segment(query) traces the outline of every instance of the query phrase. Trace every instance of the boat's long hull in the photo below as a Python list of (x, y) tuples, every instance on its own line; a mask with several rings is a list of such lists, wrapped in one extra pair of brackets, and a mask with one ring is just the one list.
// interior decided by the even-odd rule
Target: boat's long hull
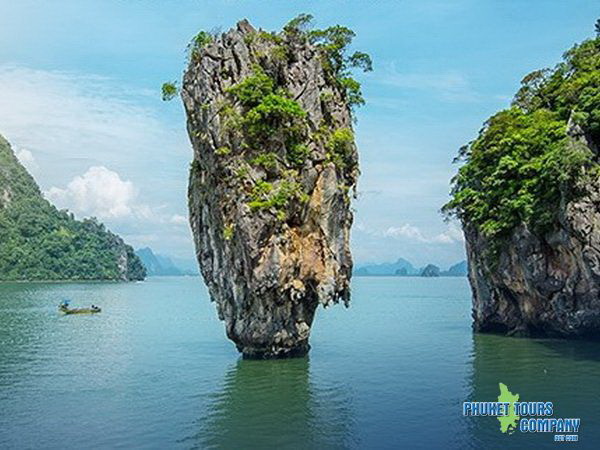
[(62, 309), (61, 312), (68, 315), (73, 314), (93, 314), (101, 312), (101, 309), (77, 308), (79, 309), (67, 309), (69, 310)]

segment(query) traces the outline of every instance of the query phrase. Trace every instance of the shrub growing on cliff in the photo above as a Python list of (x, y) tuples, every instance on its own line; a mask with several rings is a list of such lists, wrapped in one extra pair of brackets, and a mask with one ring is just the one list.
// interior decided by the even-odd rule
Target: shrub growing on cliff
[(358, 68), (365, 72), (372, 71), (372, 58), (366, 53), (357, 51), (350, 55), (346, 54), (355, 36), (354, 32), (346, 27), (337, 25), (322, 29), (311, 29), (310, 25), (313, 17), (308, 14), (301, 14), (284, 26), (284, 32), (289, 36), (306, 38), (321, 51), (323, 66), (327, 74), (343, 88), (347, 96), (348, 104), (352, 107), (364, 104), (360, 83), (352, 77), (352, 69)]
[(265, 152), (267, 153), (262, 153), (250, 160), (250, 163), (257, 166), (260, 166), (266, 169), (274, 169), (277, 165), (277, 155), (272, 152)]
[(295, 101), (277, 94), (272, 93), (265, 96), (258, 105), (251, 109), (245, 114), (244, 119), (245, 130), (252, 139), (265, 139), (274, 134), (279, 133), (284, 134), (285, 140), (296, 142), (302, 133), (302, 125), (301, 120), (305, 118), (306, 113), (299, 104)]
[(228, 92), (232, 94), (245, 106), (251, 108), (259, 105), (266, 96), (273, 93), (275, 88), (275, 84), (272, 78), (267, 75), (259, 65), (254, 65), (253, 70), (253, 75), (247, 77), (239, 83), (227, 89)]
[(568, 122), (579, 125), (593, 146), (600, 144), (600, 37), (575, 46), (565, 53), (563, 61), (551, 70), (535, 71), (525, 77), (511, 107), (492, 116), (487, 122), (477, 138), (462, 148), (458, 156), (465, 162), (452, 181), (452, 199), (442, 208), (446, 215), (457, 215), (463, 222), (474, 226), (489, 238), (497, 238), (498, 245), (518, 225), (525, 224), (533, 231), (541, 234), (553, 228), (557, 221), (558, 205), (581, 195), (582, 178), (596, 176), (598, 164), (589, 148), (584, 145), (576, 145), (567, 136)]
[(227, 224), (229, 225), (225, 225), (223, 229), (223, 236), (224, 240), (228, 241), (232, 239), (234, 235), (234, 228), (235, 228), (233, 224)]
[(339, 167), (345, 168), (350, 166), (352, 162), (350, 158), (351, 154), (352, 146), (354, 142), (354, 135), (351, 129), (345, 128), (341, 128), (334, 131), (330, 136), (326, 145), (328, 150), (328, 157)]
[(313, 15), (302, 13), (297, 16), (289, 21), (283, 28), (284, 33), (289, 35), (293, 35), (305, 32), (309, 28), (311, 23), (313, 19)]
[(302, 165), (307, 154), (301, 144), (307, 134), (307, 126), (304, 120), (307, 114), (301, 106), (284, 91), (276, 88), (276, 83), (260, 66), (256, 65), (253, 74), (237, 84), (229, 88), (228, 92), (234, 96), (245, 108), (239, 122), (240, 128), (244, 130), (249, 146), (256, 148), (270, 148), (278, 142), (284, 144), (287, 152), (288, 160), (292, 165)]
[(199, 57), (200, 51), (204, 47), (209, 44), (213, 41), (213, 36), (209, 33), (205, 31), (200, 31), (193, 37), (187, 47), (188, 57), (191, 60), (195, 60)]
[(161, 88), (162, 100), (165, 101), (169, 101), (171, 100), (178, 95), (178, 90), (177, 83), (175, 82), (164, 82)]
[(289, 201), (294, 198), (302, 202), (308, 201), (308, 196), (302, 192), (300, 184), (289, 179), (283, 179), (276, 185), (260, 180), (256, 184), (253, 189), (251, 196), (251, 200), (248, 204), (251, 210), (255, 211), (260, 210), (267, 210), (273, 208), (276, 212), (278, 218), (283, 219), (285, 216), (285, 209), (288, 205)]

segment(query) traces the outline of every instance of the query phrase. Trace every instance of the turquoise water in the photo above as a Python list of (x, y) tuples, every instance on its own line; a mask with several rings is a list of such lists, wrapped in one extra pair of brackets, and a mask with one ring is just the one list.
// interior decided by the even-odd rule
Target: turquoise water
[[(0, 284), (0, 448), (399, 448), (522, 448), (526, 446), (594, 448), (600, 440), (600, 343), (516, 339), (471, 333), (470, 292), (466, 279), (366, 278), (353, 279), (353, 303), (349, 309), (338, 306), (318, 311), (312, 334), (312, 349), (309, 358), (277, 361), (242, 361), (226, 336), (199, 278), (156, 278), (136, 284)], [(524, 401), (554, 401), (556, 417), (581, 417), (579, 443), (553, 443), (553, 433), (502, 435), (497, 418), (463, 418), (462, 401), (494, 401), (499, 394), (498, 382), (503, 382)], [(76, 305), (100, 304), (104, 312), (93, 316), (60, 316), (55, 307), (63, 297), (70, 297)]]

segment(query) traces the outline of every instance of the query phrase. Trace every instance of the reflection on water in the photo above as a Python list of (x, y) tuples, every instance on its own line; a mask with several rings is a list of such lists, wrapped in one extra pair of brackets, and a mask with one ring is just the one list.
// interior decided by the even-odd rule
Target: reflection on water
[[(467, 400), (474, 401), (496, 401), (499, 394), (499, 382), (506, 384), (510, 391), (520, 396), (519, 401), (550, 401), (554, 403), (554, 418), (581, 418), (578, 448), (596, 448), (600, 438), (600, 345), (596, 342), (513, 338), (494, 335), (474, 334), (473, 339), (473, 367), (471, 375), (471, 392)], [(499, 430), (499, 421), (492, 417), (475, 417), (467, 419), (472, 437), (470, 444), (474, 447), (484, 447), (523, 448), (527, 446), (554, 447), (553, 433), (522, 433), (517, 431), (511, 435), (504, 435)]]
[[(590, 448), (600, 441), (600, 343), (520, 339), (471, 334), (470, 289), (465, 279), (377, 278), (360, 277), (354, 280), (352, 307), (320, 311), (313, 327), (310, 359), (267, 361), (242, 360), (227, 338), (199, 278), (152, 278), (144, 283), (119, 284), (101, 283), (0, 284), (0, 448), (258, 448), (510, 448), (554, 445), (551, 435), (501, 434), (497, 418), (463, 418), (461, 402), (496, 400), (500, 381), (526, 401), (554, 401), (557, 417), (581, 417), (580, 448)], [(102, 314), (75, 317), (58, 315), (56, 305), (66, 296), (77, 305), (99, 304)]]
[(310, 378), (310, 365), (308, 357), (299, 359), (263, 361), (241, 359), (227, 371), (221, 390), (212, 396), (207, 409), (198, 423), (199, 429), (197, 434), (182, 441), (183, 444), (199, 448), (212, 447), (235, 448), (282, 448), (299, 447), (324, 448), (347, 447), (356, 445), (352, 432), (351, 400), (341, 388), (334, 386), (314, 386)]

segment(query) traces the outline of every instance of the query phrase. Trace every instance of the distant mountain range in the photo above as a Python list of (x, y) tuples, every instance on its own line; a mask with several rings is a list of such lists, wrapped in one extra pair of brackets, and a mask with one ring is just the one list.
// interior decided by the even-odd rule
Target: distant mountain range
[(198, 270), (195, 271), (188, 268), (180, 268), (168, 257), (154, 253), (152, 249), (148, 247), (144, 247), (135, 251), (136, 254), (142, 262), (146, 269), (148, 276), (193, 276), (198, 275)]
[(396, 262), (390, 263), (384, 263), (367, 265), (363, 265), (356, 268), (353, 273), (356, 276), (413, 276), (434, 277), (447, 276), (458, 277), (467, 275), (467, 262), (464, 260), (448, 268), (448, 270), (443, 271), (437, 266), (433, 264), (429, 264), (422, 268), (415, 268), (410, 262), (400, 257)]

